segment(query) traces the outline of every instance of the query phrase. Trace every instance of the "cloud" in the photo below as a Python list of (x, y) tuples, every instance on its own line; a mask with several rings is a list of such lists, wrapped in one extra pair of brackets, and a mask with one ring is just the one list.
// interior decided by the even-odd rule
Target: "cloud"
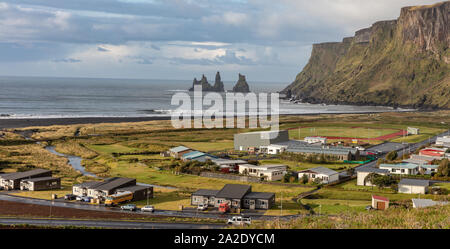
[(107, 52), (111, 51), (107, 49), (99, 46), (98, 48), (97, 46), (97, 51), (102, 52)]
[(65, 58), (63, 59), (57, 59), (53, 60), (53, 62), (60, 63), (77, 63), (81, 62), (81, 60), (72, 58)]

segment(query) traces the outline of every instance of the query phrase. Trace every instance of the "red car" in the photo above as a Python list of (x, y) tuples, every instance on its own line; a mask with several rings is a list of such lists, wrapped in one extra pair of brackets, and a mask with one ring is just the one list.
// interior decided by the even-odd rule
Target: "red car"
[(226, 203), (221, 203), (219, 206), (219, 212), (224, 213), (226, 213), (230, 211), (230, 206)]

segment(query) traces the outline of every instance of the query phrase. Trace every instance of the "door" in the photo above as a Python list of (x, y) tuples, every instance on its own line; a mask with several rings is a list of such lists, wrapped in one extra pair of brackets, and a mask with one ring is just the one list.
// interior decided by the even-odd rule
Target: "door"
[(377, 202), (377, 209), (380, 210), (385, 210), (385, 202)]
[(249, 209), (253, 210), (256, 209), (255, 202), (255, 200), (249, 200)]

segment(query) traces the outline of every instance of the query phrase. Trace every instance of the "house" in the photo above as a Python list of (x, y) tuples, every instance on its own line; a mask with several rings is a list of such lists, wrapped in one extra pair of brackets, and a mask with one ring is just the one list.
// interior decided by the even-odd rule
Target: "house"
[(268, 181), (277, 181), (282, 179), (287, 172), (287, 166), (285, 165), (265, 165), (259, 166), (248, 164), (240, 164), (239, 167), (239, 173), (245, 175), (246, 175), (263, 178)]
[(252, 132), (236, 134), (234, 136), (234, 150), (239, 151), (247, 151), (251, 148), (259, 149), (262, 146), (268, 146), (272, 144), (289, 141), (289, 134), (287, 130), (282, 131), (268, 131)]
[(91, 182), (86, 182), (79, 184), (73, 185), (72, 189), (72, 193), (77, 196), (88, 196), (88, 189), (92, 189), (96, 187), (94, 186), (98, 186), (102, 184), (103, 184), (103, 182), (95, 181), (89, 181)]
[(343, 161), (348, 160), (346, 161), (355, 160), (359, 160), (360, 156), (360, 151), (355, 148), (336, 146), (319, 146), (305, 145), (307, 146), (300, 145), (295, 146), (289, 146), (286, 152), (297, 154), (302, 154), (306, 156), (314, 155), (318, 157), (318, 158), (322, 155), (329, 156)]
[(251, 192), (251, 186), (247, 185), (231, 184), (227, 184), (220, 190), (215, 190), (201, 189), (197, 191), (191, 195), (191, 205), (208, 204), (209, 206), (218, 207), (222, 203), (228, 203), (231, 208), (239, 209), (243, 208), (248, 209), (260, 209), (265, 210), (269, 209), (274, 205), (275, 201), (275, 194), (273, 193)]
[(372, 208), (379, 210), (384, 210), (388, 209), (389, 205), (389, 199), (385, 197), (378, 196), (372, 195)]
[(445, 152), (448, 150), (445, 148), (426, 148), (419, 151), (419, 153), (420, 156), (426, 156), (440, 158), (442, 159), (445, 155)]
[(239, 164), (246, 164), (247, 162), (243, 160), (233, 160), (217, 158), (218, 159), (212, 159), (212, 162), (219, 166), (221, 171), (224, 173), (235, 172), (239, 170)]
[(321, 183), (326, 184), (335, 182), (339, 180), (339, 173), (333, 170), (323, 167), (317, 167), (311, 169), (305, 170), (298, 172), (298, 178), (300, 179), (305, 175), (310, 179), (314, 181), (314, 180), (319, 179)]
[(323, 144), (327, 144), (327, 138), (325, 137), (305, 137), (304, 140), (306, 143), (311, 144), (316, 144), (318, 143)]
[(148, 199), (153, 198), (153, 187), (151, 186), (147, 186), (133, 185), (135, 186), (131, 186), (117, 189), (115, 193), (118, 194), (120, 194), (126, 192), (130, 192), (133, 194), (133, 198), (132, 201), (136, 201), (145, 200), (148, 198)]
[(401, 163), (397, 164), (380, 164), (379, 167), (381, 169), (388, 169), (391, 174), (404, 175), (415, 175), (419, 174), (419, 166), (416, 164), (404, 163)]
[(419, 165), (419, 171), (420, 171), (427, 175), (430, 175), (437, 172), (438, 170), (439, 165)]
[(439, 137), (436, 139), (436, 143), (434, 143), (438, 146), (443, 146), (447, 148), (450, 148), (450, 136), (442, 136), (444, 137)]
[(415, 199), (413, 198), (412, 200), (413, 204), (413, 208), (424, 208), (439, 205), (447, 205), (448, 203), (449, 202), (435, 201), (434, 201), (430, 199)]
[(180, 146), (172, 148), (168, 151), (170, 155), (171, 156), (178, 159), (179, 158), (185, 154), (193, 151), (193, 150), (187, 147), (183, 146)]
[(389, 175), (389, 170), (385, 169), (381, 169), (373, 167), (362, 167), (357, 169), (356, 168), (357, 178), (357, 185), (360, 186), (374, 186), (371, 182), (366, 180), (366, 178), (369, 174), (374, 173), (381, 175)]
[(261, 152), (271, 155), (275, 155), (283, 153), (288, 147), (287, 145), (271, 144), (272, 145), (265, 146), (261, 146), (260, 149)]
[(41, 177), (37, 178), (34, 178), (21, 180), (20, 185), (20, 190), (38, 191), (43, 190), (61, 189), (61, 178), (49, 177)]
[(430, 184), (429, 180), (409, 179), (401, 179), (401, 180), (398, 185), (398, 192), (400, 193), (413, 194), (424, 194), (428, 193), (429, 188)]
[(407, 134), (410, 135), (419, 135), (420, 133), (420, 129), (418, 128), (411, 127), (407, 127)]
[(49, 170), (41, 169), (34, 169), (27, 171), (23, 172), (19, 172), (4, 174), (0, 176), (0, 186), (8, 190), (20, 189), (20, 182), (25, 179), (28, 179), (44, 177), (51, 177), (53, 173)]
[(206, 161), (209, 156), (209, 160), (215, 159), (216, 157), (209, 155), (206, 153), (198, 151), (192, 151), (190, 152), (185, 154), (181, 156), (181, 160), (185, 161), (194, 160), (196, 161), (201, 160)]
[(100, 184), (89, 187), (87, 192), (87, 196), (92, 197), (95, 199), (102, 199), (107, 196), (113, 194), (114, 194), (117, 189), (136, 185), (136, 179), (128, 178), (116, 177), (112, 177), (114, 178), (109, 178)]

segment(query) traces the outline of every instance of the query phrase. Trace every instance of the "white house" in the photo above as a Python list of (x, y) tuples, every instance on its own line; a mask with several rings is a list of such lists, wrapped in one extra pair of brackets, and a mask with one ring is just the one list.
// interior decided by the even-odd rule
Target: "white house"
[(428, 189), (431, 183), (427, 180), (411, 179), (403, 179), (399, 182), (398, 187), (398, 192), (400, 193), (413, 194), (424, 194), (428, 193)]
[(366, 178), (369, 174), (374, 173), (381, 175), (389, 175), (389, 170), (385, 169), (381, 169), (372, 167), (362, 167), (356, 170), (357, 176), (357, 185), (360, 186), (374, 186), (371, 182), (366, 180)]
[(267, 154), (274, 155), (280, 154), (284, 152), (288, 147), (289, 146), (284, 145), (280, 145), (272, 144), (268, 146), (267, 147)]
[(441, 146), (447, 147), (448, 148), (450, 144), (450, 136), (444, 136), (442, 137), (438, 137), (436, 140), (436, 145)]
[(314, 180), (319, 178), (321, 183), (326, 184), (335, 182), (339, 180), (339, 173), (333, 170), (323, 167), (317, 167), (311, 169), (305, 170), (298, 172), (298, 178), (300, 179), (305, 175), (310, 179)]
[(388, 169), (391, 174), (406, 175), (417, 175), (419, 172), (419, 167), (417, 164), (405, 163), (402, 163), (398, 164), (380, 164), (379, 167), (381, 169)]
[(248, 164), (240, 164), (239, 167), (239, 173), (242, 174), (257, 177), (263, 177), (268, 181), (274, 181), (281, 180), (287, 172), (287, 166), (285, 165), (265, 165), (259, 166)]
[(419, 170), (424, 172), (424, 174), (431, 175), (432, 173), (436, 173), (438, 169), (439, 165), (419, 165)]
[(407, 131), (408, 135), (419, 135), (420, 131), (420, 129), (418, 128), (411, 127), (407, 127)]
[(305, 136), (304, 141), (310, 144), (320, 143), (322, 144), (326, 144), (327, 142), (327, 138), (325, 137), (306, 137)]

